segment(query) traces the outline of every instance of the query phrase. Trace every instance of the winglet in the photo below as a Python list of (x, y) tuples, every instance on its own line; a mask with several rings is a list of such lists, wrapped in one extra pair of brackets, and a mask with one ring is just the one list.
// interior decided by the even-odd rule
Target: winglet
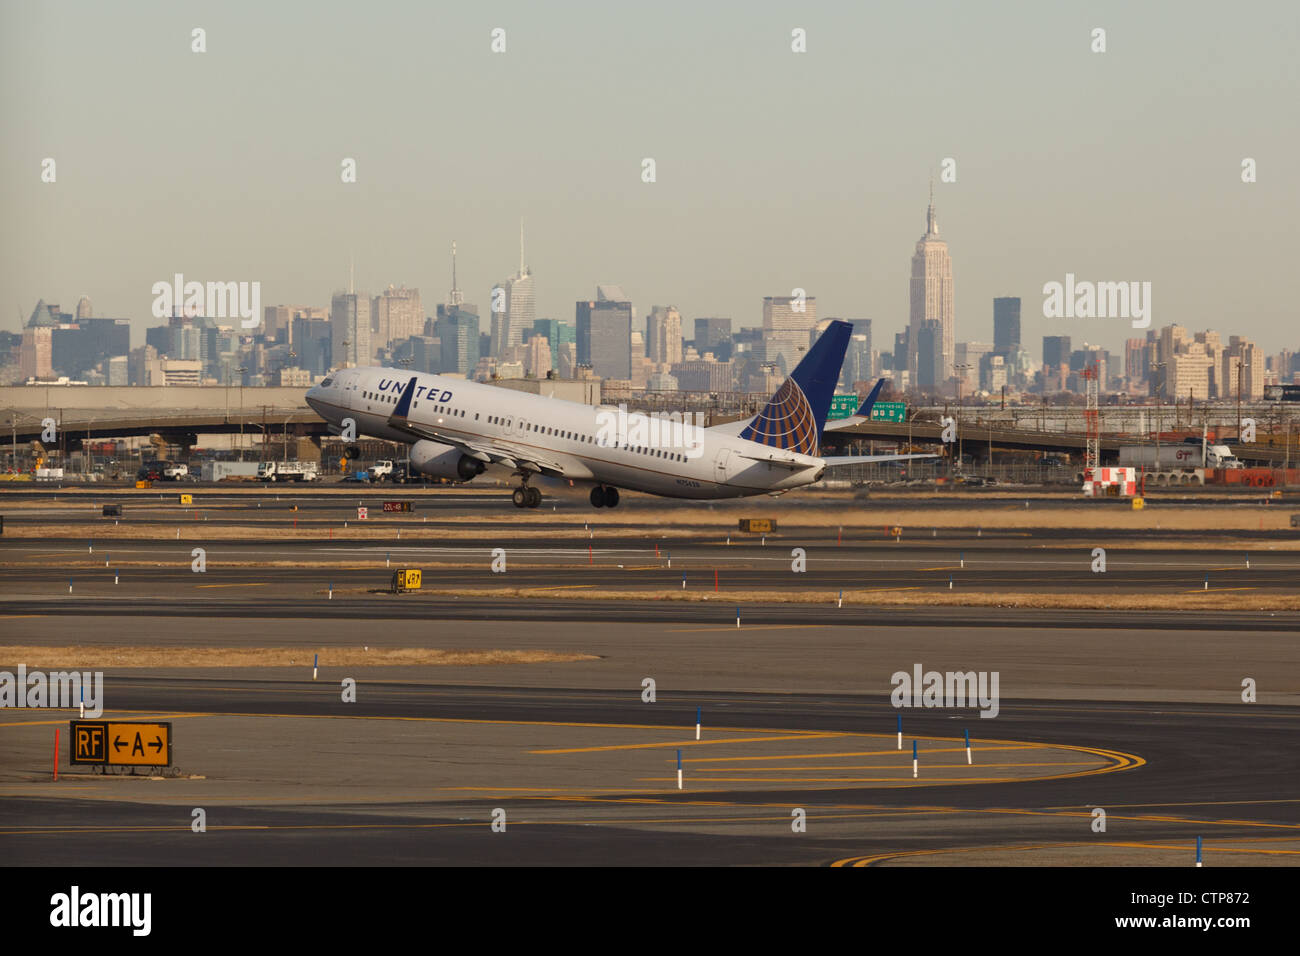
[(886, 380), (883, 376), (876, 384), (855, 413), (855, 415), (864, 418), (869, 419), (873, 407), (877, 399)]
[(389, 425), (401, 426), (405, 425), (409, 412), (416, 386), (417, 378), (412, 376), (403, 391), (397, 404), (389, 418)]

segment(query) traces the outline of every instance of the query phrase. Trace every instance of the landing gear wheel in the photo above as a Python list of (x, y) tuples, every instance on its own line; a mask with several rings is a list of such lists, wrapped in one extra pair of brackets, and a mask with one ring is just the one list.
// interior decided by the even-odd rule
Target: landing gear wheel
[(600, 508), (605, 505), (605, 490), (602, 486), (597, 486), (592, 488), (590, 495), (590, 501), (593, 507)]
[(613, 508), (617, 506), (619, 502), (619, 493), (617, 489), (613, 487), (606, 487), (604, 490), (604, 503), (606, 507)]
[(541, 505), (542, 495), (539, 489), (530, 487), (523, 490), (526, 492), (526, 499), (525, 506), (528, 508), (536, 508)]
[(522, 487), (514, 490), (512, 494), (512, 501), (517, 508), (523, 508), (527, 506), (528, 495), (529, 489)]

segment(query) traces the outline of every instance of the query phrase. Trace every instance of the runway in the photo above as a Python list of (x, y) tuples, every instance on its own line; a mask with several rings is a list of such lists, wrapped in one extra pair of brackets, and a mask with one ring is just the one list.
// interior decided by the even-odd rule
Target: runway
[[(337, 597), (379, 593), (388, 588), (395, 568), (424, 569), (426, 591), (467, 599), (479, 590), (508, 588), (548, 590), (557, 598), (567, 591), (715, 593), (723, 601), (728, 593), (752, 603), (756, 595), (778, 596), (819, 592), (832, 601), (842, 591), (916, 590), (921, 592), (1083, 594), (1152, 594), (1173, 599), (1196, 592), (1233, 592), (1244, 599), (1258, 595), (1294, 595), (1300, 575), (1300, 551), (1271, 551), (1266, 543), (1255, 549), (1150, 547), (1103, 538), (1102, 563), (1087, 542), (1044, 541), (998, 533), (963, 539), (946, 534), (906, 541), (890, 539), (844, 543), (822, 533), (785, 533), (762, 542), (742, 539), (733, 543), (656, 539), (604, 532), (584, 538), (515, 538), (507, 527), (492, 535), (445, 538), (417, 527), (383, 541), (280, 537), (225, 537), (212, 529), (179, 526), (171, 539), (153, 537), (73, 541), (0, 541), (0, 562), (12, 596), (43, 600), (90, 594), (106, 598), (154, 590), (174, 597), (177, 590), (192, 590), (196, 599), (218, 589), (266, 588), (303, 599), (332, 588)], [(202, 548), (202, 571), (195, 571), (195, 548)]]
[[(10, 510), (0, 548), (0, 624), (26, 660), (0, 659), (0, 668), (76, 666), (63, 648), (161, 647), (171, 666), (105, 666), (105, 716), (172, 721), (178, 780), (93, 775), (64, 766), (58, 784), (49, 779), (54, 728), (67, 733), (68, 711), (0, 710), (0, 847), (10, 862), (38, 864), (73, 853), (89, 865), (396, 864), (1186, 865), (1197, 835), (1213, 865), (1294, 865), (1300, 858), (1295, 737), (1300, 710), (1300, 611), (1289, 608), (1300, 566), (1288, 529), (1214, 529), (1163, 526), (1128, 535), (1049, 526), (829, 526), (823, 509), (787, 508), (768, 537), (736, 532), (735, 516), (760, 510), (733, 503), (699, 525), (618, 520), (574, 510), (475, 517), (479, 504), (448, 500), (412, 514), (356, 521), (356, 503), (306, 493), (195, 506), (128, 502), (116, 531), (83, 500)], [(893, 675), (915, 668), (999, 675), (995, 718), (970, 702), (895, 708)], [(339, 654), (374, 648), (546, 651), (587, 656), (567, 663), (392, 667), (338, 665)], [(188, 650), (278, 648), (289, 660), (259, 668), (193, 664)], [(393, 569), (422, 568), (420, 592), (388, 594)], [(1011, 606), (1001, 594), (1081, 601), (1080, 606)], [(914, 603), (879, 606), (872, 595), (915, 595)], [(1106, 551), (1104, 572), (1094, 571), (1093, 537)], [(345, 680), (356, 680), (356, 702), (341, 699)], [(194, 809), (205, 811), (206, 832), (191, 829)]]

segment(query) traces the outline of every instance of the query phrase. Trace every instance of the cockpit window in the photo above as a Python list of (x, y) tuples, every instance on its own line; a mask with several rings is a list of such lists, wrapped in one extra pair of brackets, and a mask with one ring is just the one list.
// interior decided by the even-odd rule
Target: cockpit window
[(332, 385), (333, 379), (328, 377), (321, 382), (321, 386), (327, 388)]

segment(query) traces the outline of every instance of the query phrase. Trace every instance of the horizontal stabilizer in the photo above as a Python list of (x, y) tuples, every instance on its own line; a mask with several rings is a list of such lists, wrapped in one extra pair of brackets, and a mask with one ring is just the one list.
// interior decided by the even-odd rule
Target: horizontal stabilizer
[(829, 457), (822, 459), (828, 467), (833, 467), (850, 465), (921, 459), (938, 458), (942, 456), (930, 453), (918, 454), (891, 454), (856, 456)]

